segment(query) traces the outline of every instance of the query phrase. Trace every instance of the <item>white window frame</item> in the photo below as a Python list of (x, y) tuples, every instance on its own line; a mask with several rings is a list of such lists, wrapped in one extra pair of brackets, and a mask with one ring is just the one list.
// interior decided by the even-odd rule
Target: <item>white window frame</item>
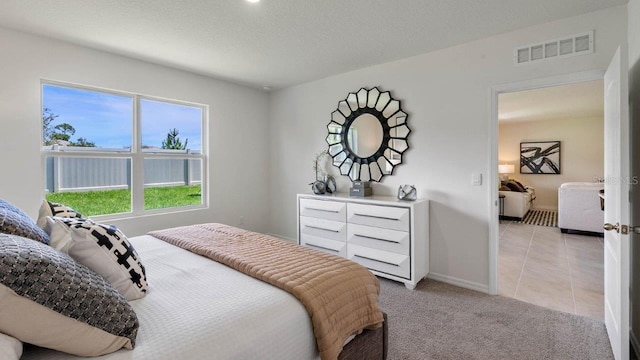
[[(57, 149), (45, 149), (42, 145), (43, 133), (41, 117), (40, 120), (40, 134), (39, 145), (41, 150), (42, 190), (46, 189), (46, 183), (44, 172), (47, 157), (62, 157), (76, 158), (81, 157), (131, 159), (131, 212), (91, 216), (98, 220), (109, 220), (130, 218), (158, 214), (174, 213), (209, 208), (208, 195), (209, 186), (208, 167), (208, 140), (209, 106), (204, 104), (121, 91), (60, 81), (41, 79), (40, 90), (40, 115), (44, 106), (43, 89), (44, 85), (58, 86), (105, 93), (128, 97), (132, 98), (132, 143), (129, 151), (109, 149), (100, 151), (93, 148), (62, 147)], [(142, 151), (142, 124), (140, 104), (142, 99), (173, 104), (201, 108), (202, 112), (201, 127), (201, 150), (200, 154), (190, 152), (182, 153), (175, 151)], [(201, 204), (146, 210), (144, 208), (144, 159), (199, 159), (201, 163)]]

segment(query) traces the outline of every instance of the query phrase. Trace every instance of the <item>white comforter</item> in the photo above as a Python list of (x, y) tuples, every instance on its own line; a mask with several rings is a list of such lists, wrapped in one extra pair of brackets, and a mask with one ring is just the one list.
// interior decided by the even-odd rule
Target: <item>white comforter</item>
[[(318, 358), (310, 319), (303, 305), (289, 293), (236, 271), (213, 261), (146, 235), (130, 239), (145, 265), (149, 287), (146, 297), (131, 302), (140, 322), (135, 350), (122, 350), (95, 359), (119, 360), (124, 359), (290, 359), (294, 360)], [(62, 359), (77, 358), (66, 354), (45, 349), (26, 347), (23, 359)]]

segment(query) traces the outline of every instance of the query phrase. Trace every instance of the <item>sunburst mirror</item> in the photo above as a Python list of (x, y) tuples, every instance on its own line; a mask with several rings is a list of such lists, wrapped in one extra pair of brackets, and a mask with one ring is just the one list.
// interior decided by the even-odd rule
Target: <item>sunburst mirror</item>
[(333, 159), (333, 165), (339, 168), (341, 174), (348, 176), (353, 181), (380, 181), (386, 175), (391, 175), (395, 167), (401, 164), (403, 155), (409, 147), (407, 139), (411, 131), (407, 125), (408, 115), (400, 109), (400, 100), (393, 99), (388, 91), (382, 92), (376, 87), (369, 89), (362, 88), (357, 93), (349, 93), (346, 99), (339, 102), (338, 107), (331, 115), (331, 120), (327, 127), (329, 132), (326, 140), (329, 146), (328, 152)]

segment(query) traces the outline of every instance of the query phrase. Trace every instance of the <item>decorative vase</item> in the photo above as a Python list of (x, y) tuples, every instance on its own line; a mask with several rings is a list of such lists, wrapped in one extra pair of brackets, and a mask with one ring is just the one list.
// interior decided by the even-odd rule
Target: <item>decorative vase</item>
[(417, 199), (417, 191), (414, 185), (401, 185), (398, 190), (398, 194), (397, 196), (399, 200), (413, 201)]
[(312, 191), (317, 195), (325, 194), (326, 190), (326, 186), (325, 182), (318, 180), (310, 184), (312, 187)]
[(336, 192), (337, 188), (336, 182), (334, 178), (330, 175), (327, 175), (325, 181), (325, 186), (326, 192), (331, 194)]

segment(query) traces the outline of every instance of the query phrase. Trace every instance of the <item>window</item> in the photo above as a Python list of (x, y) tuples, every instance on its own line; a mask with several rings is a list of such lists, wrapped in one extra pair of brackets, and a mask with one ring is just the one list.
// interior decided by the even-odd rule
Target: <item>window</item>
[(134, 94), (50, 82), (42, 82), (42, 150), (44, 161), (46, 196), (49, 201), (63, 203), (88, 216), (120, 214), (139, 214), (177, 209), (200, 207), (204, 204), (206, 184), (204, 138), (207, 113), (207, 106)]

